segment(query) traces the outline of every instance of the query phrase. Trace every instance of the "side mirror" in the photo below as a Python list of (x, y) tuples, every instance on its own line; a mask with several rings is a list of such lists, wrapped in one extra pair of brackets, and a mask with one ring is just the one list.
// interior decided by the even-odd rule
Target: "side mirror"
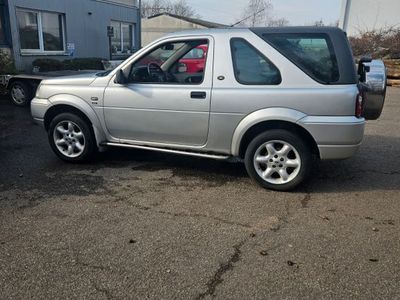
[(114, 82), (120, 84), (125, 84), (127, 83), (127, 79), (122, 69), (121, 69), (117, 71), (116, 76)]

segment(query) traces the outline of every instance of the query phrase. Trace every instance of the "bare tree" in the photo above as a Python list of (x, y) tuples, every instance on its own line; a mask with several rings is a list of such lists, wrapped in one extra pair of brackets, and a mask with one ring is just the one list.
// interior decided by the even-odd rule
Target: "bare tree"
[(172, 13), (180, 16), (191, 17), (195, 16), (196, 14), (195, 10), (190, 6), (187, 4), (186, 0), (178, 0), (172, 3)]
[(280, 18), (276, 19), (275, 18), (271, 18), (267, 24), (268, 26), (273, 27), (282, 27), (290, 25), (288, 20), (284, 18)]
[(142, 11), (141, 13), (144, 18), (148, 17), (162, 13), (168, 13), (175, 14), (180, 16), (189, 17), (197, 16), (195, 11), (192, 7), (187, 4), (186, 0), (176, 0), (172, 1), (168, 0), (147, 0), (142, 2)]
[(161, 13), (166, 11), (170, 9), (170, 3), (167, 2), (169, 1), (161, 0), (148, 0), (142, 2), (142, 6), (141, 13), (143, 18), (144, 18)]
[(240, 25), (244, 25), (253, 27), (256, 26), (265, 25), (266, 21), (270, 18), (270, 12), (273, 7), (270, 0), (249, 0), (248, 4), (242, 15), (242, 21), (239, 22)]
[(315, 21), (312, 26), (321, 27), (325, 26), (324, 22), (321, 18), (320, 20)]
[(283, 18), (274, 18), (273, 13), (273, 5), (271, 4), (271, 0), (249, 0), (249, 1), (242, 15), (242, 19), (233, 25), (250, 26), (248, 27), (261, 26), (272, 26), (276, 27), (281, 26), (287, 26), (289, 23), (287, 19)]

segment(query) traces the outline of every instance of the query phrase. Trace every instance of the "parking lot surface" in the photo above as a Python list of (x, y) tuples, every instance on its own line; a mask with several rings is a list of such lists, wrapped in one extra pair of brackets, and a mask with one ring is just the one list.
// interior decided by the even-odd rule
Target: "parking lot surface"
[(53, 298), (122, 299), (247, 299), (350, 298), (367, 299), (400, 298), (400, 89), (390, 89), (381, 119), (367, 123), (364, 144), (355, 158), (342, 161), (321, 163), (308, 183), (290, 194), (263, 190), (247, 177), (243, 164), (200, 159), (142, 151), (113, 149), (101, 154), (90, 164), (73, 165), (62, 162), (52, 153), (44, 130), (31, 122), (29, 108), (14, 107), (5, 100), (0, 100), (0, 299)]

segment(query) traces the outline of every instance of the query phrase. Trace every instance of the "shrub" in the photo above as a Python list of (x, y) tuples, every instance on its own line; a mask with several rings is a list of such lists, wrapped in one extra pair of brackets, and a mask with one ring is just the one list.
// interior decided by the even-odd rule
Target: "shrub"
[(18, 73), (16, 71), (12, 57), (5, 51), (0, 49), (0, 74), (14, 74)]
[(75, 58), (73, 59), (69, 59), (64, 61), (64, 68), (67, 70), (102, 70), (103, 68), (102, 59), (100, 58)]
[(64, 66), (62, 62), (58, 60), (54, 59), (45, 58), (43, 59), (37, 59), (33, 61), (32, 65), (35, 67), (39, 67), (39, 71), (42, 72), (54, 71), (63, 70), (64, 68)]
[(68, 59), (61, 61), (54, 59), (50, 59), (44, 58), (46, 59), (37, 59), (32, 63), (33, 67), (39, 67), (40, 72), (56, 71), (61, 70), (104, 70), (102, 62), (103, 59), (99, 58), (80, 58)]
[(348, 38), (352, 47), (353, 53), (355, 57), (359, 57), (367, 55), (370, 55), (374, 58), (400, 58), (400, 28), (385, 28), (387, 29), (376, 30), (361, 32), (357, 36)]

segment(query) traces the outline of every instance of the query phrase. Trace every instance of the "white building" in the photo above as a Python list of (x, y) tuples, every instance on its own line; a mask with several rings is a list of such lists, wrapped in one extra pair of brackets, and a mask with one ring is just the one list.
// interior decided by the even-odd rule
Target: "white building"
[(342, 0), (342, 5), (339, 26), (351, 36), (355, 36), (362, 32), (373, 30), (377, 30), (396, 26), (400, 28), (400, 0)]

